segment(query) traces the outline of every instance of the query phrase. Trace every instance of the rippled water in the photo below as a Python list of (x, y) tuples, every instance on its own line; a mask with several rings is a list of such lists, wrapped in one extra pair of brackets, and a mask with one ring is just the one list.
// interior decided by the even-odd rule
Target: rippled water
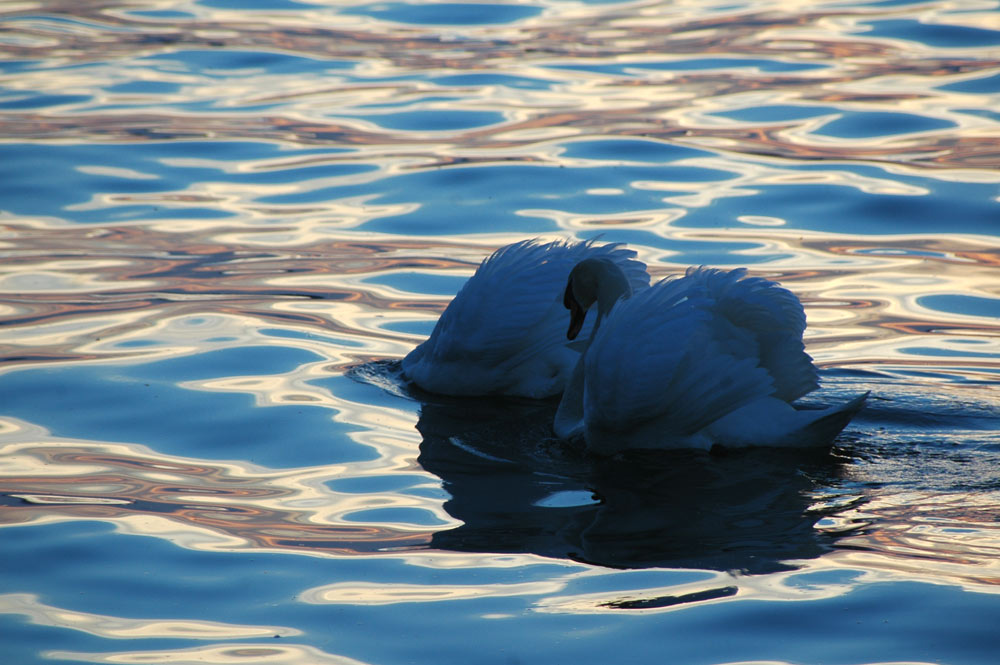
[[(996, 2), (492, 2), (70, 2), (48, 0), (0, 4), (0, 525), (0, 647), (4, 662), (397, 664), (402, 663), (997, 663), (1000, 577), (1000, 16)], [(589, 238), (599, 235), (632, 245), (657, 276), (691, 265), (742, 266), (791, 287), (807, 305), (809, 350), (824, 371), (817, 403), (870, 389), (874, 398), (827, 455), (779, 455), (764, 451), (595, 462), (549, 435), (553, 404), (436, 398), (406, 389), (393, 362), (419, 342), (476, 264), (496, 246), (531, 236)]]

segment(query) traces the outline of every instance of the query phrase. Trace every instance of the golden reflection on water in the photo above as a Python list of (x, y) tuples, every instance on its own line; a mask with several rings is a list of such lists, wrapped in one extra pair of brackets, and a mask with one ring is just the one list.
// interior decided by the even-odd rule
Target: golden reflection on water
[[(417, 240), (402, 237), (375, 242), (318, 240), (286, 250), (261, 251), (254, 242), (243, 246), (232, 233), (224, 233), (225, 241), (191, 233), (165, 233), (139, 226), (115, 228), (113, 235), (72, 228), (59, 229), (65, 249), (48, 250), (61, 258), (45, 262), (62, 266), (60, 279), (38, 282), (29, 290), (11, 288), (3, 297), (7, 308), (0, 339), (7, 347), (8, 370), (21, 362), (92, 360), (148, 360), (201, 351), (207, 339), (226, 340), (215, 344), (268, 343), (253, 330), (270, 325), (291, 326), (316, 336), (319, 342), (282, 339), (281, 344), (302, 346), (333, 362), (325, 370), (343, 369), (361, 360), (403, 356), (420, 337), (391, 331), (383, 325), (391, 321), (433, 321), (449, 298), (420, 296), (362, 280), (366, 277), (406, 270), (465, 276), (490, 249), (520, 236), (491, 235), (480, 239)], [(917, 299), (936, 294), (997, 298), (995, 273), (1000, 257), (991, 239), (972, 236), (869, 236), (853, 239), (841, 235), (771, 227), (694, 229), (672, 228), (661, 221), (656, 231), (677, 240), (716, 242), (749, 242), (763, 246), (751, 251), (784, 254), (757, 272), (786, 284), (804, 300), (810, 321), (807, 342), (821, 364), (849, 365), (894, 362), (929, 364), (899, 351), (923, 343), (922, 337), (976, 336), (981, 343), (975, 363), (982, 368), (1000, 368), (996, 355), (1000, 324), (987, 317), (936, 311), (920, 304)], [(672, 263), (672, 252), (638, 246), (640, 258), (648, 262), (654, 277), (678, 273), (685, 265)], [(51, 235), (6, 225), (20, 245), (16, 255), (33, 256), (51, 242)], [(35, 261), (14, 261), (5, 269), (12, 278), (28, 280), (38, 274)], [(132, 346), (139, 339), (157, 344)]]
[[(255, 243), (240, 244), (229, 229), (199, 234), (128, 225), (104, 230), (60, 228), (60, 248), (43, 260), (74, 280), (100, 280), (108, 287), (96, 292), (62, 288), (55, 281), (33, 291), (5, 293), (10, 309), (0, 334), (10, 355), (4, 369), (85, 363), (134, 363), (203, 352), (215, 348), (265, 344), (309, 350), (316, 358), (286, 373), (207, 378), (182, 384), (192, 391), (249, 393), (259, 408), (304, 402), (328, 409), (333, 420), (353, 425), (352, 439), (379, 452), (377, 461), (274, 471), (247, 463), (174, 458), (138, 445), (56, 438), (33, 424), (3, 420), (2, 490), (12, 500), (0, 514), (5, 526), (84, 520), (107, 521), (120, 533), (153, 536), (196, 550), (295, 552), (312, 556), (397, 555), (430, 547), (435, 533), (456, 524), (437, 500), (393, 492), (350, 495), (327, 488), (328, 480), (405, 472), (425, 474), (415, 460), (420, 441), (414, 412), (346, 399), (317, 383), (362, 361), (402, 356), (420, 336), (394, 332), (379, 326), (380, 317), (398, 321), (433, 321), (448, 297), (419, 295), (365, 281), (365, 277), (414, 270), (440, 275), (466, 275), (491, 248), (516, 238), (503, 235), (448, 239), (328, 239), (266, 250)], [(769, 226), (750, 229), (673, 229), (677, 238), (718, 241), (766, 240), (766, 246), (788, 256), (753, 271), (782, 281), (803, 298), (810, 321), (808, 347), (823, 367), (874, 368), (891, 377), (904, 368), (991, 380), (1000, 366), (1000, 324), (987, 318), (940, 312), (920, 306), (916, 296), (938, 293), (996, 297), (997, 253), (988, 240), (972, 236), (870, 236), (862, 239)], [(927, 494), (875, 495), (862, 507), (839, 512), (837, 518), (851, 531), (833, 553), (803, 564), (805, 570), (834, 566), (980, 589), (997, 585), (998, 535), (982, 518), (996, 493), (982, 495), (978, 510), (966, 512), (963, 536), (927, 520), (952, 518), (955, 506)], [(619, 593), (580, 597), (545, 586), (359, 586), (353, 582), (310, 590), (301, 600), (316, 603), (396, 603), (515, 594), (539, 597), (538, 607), (548, 612), (599, 612), (641, 607), (660, 612), (690, 602), (722, 602), (728, 595), (705, 601), (720, 589), (738, 588), (737, 597), (785, 598), (790, 592), (779, 584), (765, 594), (744, 580), (720, 579), (696, 588), (645, 590), (638, 600)], [(416, 508), (436, 516), (442, 527), (355, 520), (351, 514), (378, 508)], [(938, 346), (972, 338), (982, 341), (977, 359), (935, 358), (904, 353), (913, 346)], [(52, 237), (39, 229), (6, 224), (26, 256), (40, 256)], [(989, 385), (959, 387), (945, 380), (938, 388), (955, 400), (997, 404)], [(638, 246), (640, 255), (658, 276), (679, 270), (669, 252)], [(295, 338), (273, 338), (259, 332), (271, 326), (303, 333)], [(37, 270), (38, 258), (20, 264), (29, 274)], [(953, 504), (972, 500), (973, 494), (953, 494)], [(853, 585), (840, 585), (822, 593), (843, 593)], [(440, 481), (426, 473), (429, 487)]]
[(186, 665), (192, 663), (205, 663), (217, 665), (229, 665), (247, 663), (270, 665), (367, 665), (355, 659), (326, 652), (311, 646), (299, 644), (275, 645), (248, 642), (243, 644), (230, 643), (200, 647), (141, 651), (88, 653), (52, 650), (45, 653), (51, 658), (93, 663), (145, 665), (151, 663)]
[[(347, 148), (346, 152), (234, 160), (171, 157), (172, 167), (210, 170), (217, 178), (362, 163), (372, 171), (288, 182), (187, 182), (165, 192), (96, 192), (73, 213), (145, 204), (178, 213), (173, 218), (76, 226), (55, 218), (0, 215), (4, 260), (0, 267), (0, 372), (76, 365), (144, 363), (232, 347), (267, 345), (308, 350), (315, 358), (283, 374), (214, 377), (182, 383), (189, 391), (250, 394), (257, 409), (303, 403), (329, 410), (331, 421), (351, 425), (351, 441), (376, 451), (376, 460), (274, 471), (251, 463), (173, 457), (139, 445), (55, 437), (36, 424), (0, 419), (0, 481), (5, 499), (0, 528), (94, 519), (113, 524), (119, 533), (153, 536), (196, 551), (281, 551), (312, 556), (396, 555), (415, 565), (466, 568), (523, 564), (543, 557), (445, 554), (432, 550), (432, 537), (458, 523), (437, 498), (398, 492), (351, 494), (327, 487), (331, 480), (403, 474), (424, 476), (422, 487), (440, 489), (441, 482), (418, 465), (417, 406), (393, 408), (341, 397), (321, 382), (365, 361), (401, 357), (423, 336), (387, 325), (432, 322), (449, 301), (445, 296), (408, 292), (364, 280), (411, 270), (425, 275), (466, 276), (489, 250), (522, 237), (507, 233), (418, 237), (366, 232), (367, 223), (418, 211), (418, 201), (385, 203), (368, 194), (311, 202), (264, 203), (262, 198), (307, 194), (427, 169), (522, 164), (580, 168), (608, 163), (566, 154), (572, 140), (636, 137), (710, 149), (716, 156), (685, 159), (683, 165), (725, 171), (722, 182), (685, 182), (682, 196), (670, 180), (628, 182), (637, 191), (663, 193), (660, 207), (603, 214), (536, 207), (515, 213), (554, 222), (563, 236), (597, 229), (639, 231), (673, 241), (751, 244), (729, 256), (780, 255), (751, 272), (780, 280), (804, 300), (809, 318), (808, 349), (825, 369), (866, 369), (983, 410), (999, 405), (994, 386), (1000, 367), (1000, 323), (993, 317), (938, 311), (921, 304), (922, 295), (961, 295), (997, 299), (1000, 259), (995, 236), (908, 233), (861, 237), (789, 228), (780, 215), (744, 215), (725, 228), (691, 229), (681, 224), (688, 212), (771, 185), (831, 185), (873, 195), (928, 197), (913, 178), (1000, 184), (1000, 131), (996, 122), (961, 110), (987, 106), (988, 95), (942, 91), (941, 86), (993, 75), (1000, 67), (996, 48), (939, 48), (865, 34), (866, 20), (913, 15), (907, 8), (776, 6), (765, 12), (686, 2), (647, 1), (605, 5), (547, 4), (545, 13), (514, 26), (464, 26), (461, 37), (438, 28), (394, 25), (323, 10), (256, 15), (190, 5), (195, 18), (162, 20), (99, 4), (47, 1), (46, 14), (74, 18), (71, 29), (20, 4), (0, 10), (15, 21), (0, 38), (0, 58), (42, 60), (50, 67), (0, 77), (12, 90), (77, 93), (86, 98), (48, 108), (0, 111), (0, 139), (11, 142), (136, 144), (194, 139)], [(625, 592), (577, 594), (566, 590), (575, 575), (539, 582), (486, 585), (339, 583), (309, 589), (299, 599), (308, 603), (384, 604), (537, 595), (536, 610), (558, 612), (660, 611), (730, 599), (810, 600), (843, 594), (866, 580), (913, 579), (995, 594), (1000, 582), (1000, 538), (992, 513), (1000, 498), (993, 490), (860, 492), (865, 501), (840, 508), (816, 529), (838, 532), (837, 547), (789, 572), (749, 578), (719, 572), (702, 582)], [(24, 594), (0, 595), (0, 611), (28, 615), (34, 623), (73, 627), (103, 637), (178, 637), (209, 640), (292, 635), (292, 628), (124, 619), (60, 610)], [(189, 662), (358, 663), (305, 646), (247, 643), (139, 653), (49, 654), (92, 662)], [(196, 49), (282, 53), (350, 63), (350, 69), (242, 73), (211, 80), (179, 61), (155, 70), (143, 58)], [(830, 137), (823, 130), (848, 111), (905, 113), (949, 123), (945, 128), (884, 136)], [(379, 103), (398, 103), (405, 111), (497, 111), (496, 123), (454, 130), (393, 129), (382, 125), (393, 110), (372, 110)], [(759, 121), (719, 115), (766, 104), (832, 108), (802, 120)], [(376, 508), (416, 508), (436, 517), (436, 526), (357, 520), (351, 515)], [(543, 82), (535, 87), (437, 83), (435, 76), (482, 73), (518, 76)], [(79, 173), (136, 183), (161, 177), (153, 173), (105, 164), (81, 164)], [(656, 277), (684, 269), (676, 250), (637, 245)], [(796, 574), (833, 568), (863, 571), (853, 582), (797, 585)], [(157, 95), (111, 90), (138, 73), (178, 87)], [(926, 346), (951, 351), (972, 340), (976, 355), (941, 357), (909, 352)], [(974, 27), (997, 19), (987, 11), (947, 14)], [(711, 57), (732, 59), (724, 68), (686, 68), (687, 60)], [(231, 216), (191, 220), (180, 213), (203, 206)], [(918, 17), (929, 24), (941, 18), (942, 8), (925, 3)], [(589, 189), (591, 196), (620, 197), (625, 190), (611, 186)], [(925, 436), (976, 438), (944, 427)], [(260, 332), (270, 327), (299, 334), (278, 339)], [(879, 173), (841, 167), (867, 162), (879, 165)], [(821, 170), (788, 169), (788, 163), (825, 165)], [(921, 433), (906, 433), (901, 443), (921, 442)], [(870, 484), (856, 463), (853, 481)], [(784, 65), (770, 72), (757, 59)], [(211, 108), (177, 108), (195, 100)]]
[(300, 600), (307, 603), (324, 604), (389, 605), (393, 604), (439, 602), (489, 597), (491, 598), (517, 596), (545, 596), (561, 591), (565, 585), (561, 581), (545, 580), (536, 582), (514, 583), (457, 585), (437, 584), (424, 585), (410, 584), (384, 584), (357, 582), (338, 583), (310, 589), (300, 595)]
[[(5, 495), (20, 500), (6, 505), (0, 519), (6, 527), (71, 520), (109, 521), (124, 533), (162, 537), (184, 547), (202, 550), (280, 550), (315, 555), (372, 554), (391, 549), (423, 547), (429, 540), (430, 532), (409, 525), (365, 524), (345, 520), (344, 515), (375, 507), (417, 507), (440, 514), (443, 523), (451, 522), (434, 501), (404, 494), (348, 494), (332, 491), (323, 484), (329, 480), (364, 476), (364, 466), (332, 465), (282, 471), (264, 469), (247, 462), (217, 462), (172, 457), (151, 451), (143, 446), (70, 440), (47, 436), (39, 427), (3, 419), (3, 463), (0, 467)], [(390, 459), (377, 466), (381, 474), (401, 463)]]
[[(380, 452), (376, 462), (275, 471), (240, 462), (213, 462), (170, 457), (141, 446), (54, 438), (34, 425), (4, 419), (3, 491), (17, 502), (3, 510), (7, 526), (69, 520), (108, 520), (121, 532), (161, 537), (186, 548), (212, 550), (266, 550), (337, 556), (411, 551), (428, 547), (437, 527), (352, 521), (350, 514), (381, 507), (417, 508), (434, 513), (442, 524), (454, 523), (435, 500), (394, 493), (350, 495), (332, 491), (323, 484), (330, 479), (420, 471), (414, 459), (419, 442), (414, 413), (345, 399), (315, 383), (362, 361), (403, 355), (420, 336), (391, 332), (377, 325), (380, 316), (402, 321), (434, 320), (448, 298), (419, 296), (363, 280), (399, 270), (465, 275), (490, 248), (515, 238), (497, 234), (475, 239), (318, 240), (286, 250), (239, 244), (227, 228), (225, 243), (211, 234), (169, 233), (133, 224), (96, 233), (91, 229), (61, 228), (62, 249), (44, 260), (75, 280), (100, 279), (109, 287), (93, 293), (49, 284), (43, 289), (6, 294), (11, 309), (0, 334), (10, 352), (6, 368), (88, 362), (145, 362), (227, 346), (275, 344), (309, 350), (317, 359), (285, 374), (209, 378), (182, 385), (191, 390), (251, 394), (258, 408), (303, 402), (330, 409), (332, 419), (357, 426), (351, 438)], [(784, 282), (804, 299), (810, 320), (809, 349), (825, 367), (878, 367), (889, 376), (904, 367), (990, 379), (1000, 366), (997, 353), (1000, 325), (986, 318), (939, 312), (920, 306), (915, 297), (935, 293), (995, 296), (996, 251), (986, 240), (971, 236), (875, 236), (859, 238), (765, 227), (768, 246), (788, 255), (755, 272)], [(875, 498), (855, 515), (849, 510), (838, 517), (846, 522), (873, 521), (880, 527), (844, 538), (847, 549), (822, 559), (828, 564), (980, 586), (996, 584), (997, 576), (986, 554), (1000, 551), (996, 533), (981, 527), (975, 537), (921, 529), (920, 516), (878, 505), (893, 498)], [(311, 591), (310, 602), (400, 602), (444, 593), (444, 587), (385, 590), (347, 585)], [(911, 346), (939, 346), (975, 336), (983, 357), (935, 359), (904, 353)], [(696, 240), (761, 240), (761, 229), (675, 229), (675, 237)], [(26, 255), (40, 255), (51, 236), (7, 223)], [(669, 252), (639, 246), (640, 255), (659, 276), (678, 270)], [(545, 608), (602, 607), (616, 598), (559, 600), (557, 592), (543, 590)], [(940, 387), (959, 401), (972, 392), (980, 402), (996, 402), (988, 387), (944, 385)], [(297, 338), (269, 338), (257, 331), (272, 325), (305, 333)], [(920, 499), (915, 502), (925, 512), (934, 501)], [(152, 346), (129, 346), (135, 341), (156, 341)], [(482, 588), (476, 594), (510, 593)], [(22, 264), (31, 274), (38, 260)]]
[(244, 626), (205, 621), (148, 619), (133, 619), (73, 611), (44, 604), (31, 594), (0, 594), (0, 614), (18, 614), (26, 616), (33, 624), (69, 628), (108, 639), (162, 638), (207, 640), (288, 637), (300, 635), (302, 631), (292, 628), (276, 626)]
[[(959, 584), (970, 590), (987, 593), (1000, 593), (1000, 531), (995, 518), (1000, 492), (980, 490), (971, 492), (908, 492), (874, 497), (862, 506), (844, 513), (841, 518), (855, 522), (859, 526), (857, 535), (850, 535), (841, 540), (838, 549), (822, 565), (889, 573), (893, 576), (945, 584)], [(866, 525), (878, 525), (869, 529)]]
[[(59, 112), (5, 112), (5, 133), (20, 140), (70, 138), (128, 142), (150, 138), (251, 138), (365, 147), (400, 165), (437, 166), (493, 158), (516, 147), (505, 159), (530, 160), (526, 147), (554, 137), (596, 134), (674, 139), (745, 153), (806, 160), (839, 159), (911, 164), (929, 168), (992, 169), (1000, 162), (997, 123), (961, 110), (981, 104), (982, 95), (942, 90), (940, 86), (995, 72), (1000, 64), (995, 47), (950, 48), (868, 34), (872, 21), (915, 17), (925, 24), (991, 25), (991, 10), (953, 12), (947, 5), (923, 4), (919, 10), (840, 5), (809, 9), (796, 5), (758, 9), (682, 5), (654, 1), (579, 6), (544, 2), (545, 13), (513, 25), (462, 26), (461, 31), (432, 26), (406, 26), (325, 10), (267, 13), (265, 24), (252, 13), (186, 6), (195, 16), (170, 22), (110, 7), (50, 2), (46, 11), (76, 17), (74, 29), (31, 16), (33, 10), (15, 6), (4, 13), (15, 22), (0, 50), (8, 58), (92, 63), (90, 70), (22, 72), (11, 83), (21, 89), (93, 93), (92, 83), (103, 78), (103, 94), (91, 104), (78, 102)], [(348, 62), (357, 66), (350, 76), (338, 69), (299, 72), (293, 77), (260, 69), (208, 84), (183, 63), (156, 75), (181, 86), (174, 97), (107, 90), (128, 78), (137, 58), (183, 50), (265, 51), (300, 55), (318, 62)], [(705, 115), (762, 104), (832, 105), (844, 110), (904, 112), (948, 121), (948, 128), (872, 138), (828, 137), (821, 133), (824, 119), (756, 123)], [(505, 120), (493, 125), (441, 133), (386, 129), (378, 125), (379, 101), (408, 102), (407, 110), (439, 110), (439, 94), (449, 94), (448, 109), (501, 110)], [(550, 83), (546, 86), (502, 89), (484, 84), (441, 85), (418, 78), (427, 73), (502, 73)], [(725, 68), (684, 68), (685, 60), (710, 57), (732, 58)], [(214, 103), (213, 112), (179, 111), (170, 105), (195, 99)], [(788, 64), (787, 71), (762, 70), (759, 59)]]
[[(796, 562), (795, 570), (773, 572), (764, 576), (747, 576), (731, 572), (718, 572), (702, 580), (660, 587), (581, 593), (568, 592), (572, 580), (592, 573), (571, 573), (563, 578), (563, 587), (541, 597), (534, 607), (544, 612), (594, 614), (608, 612), (666, 612), (682, 610), (693, 604), (747, 600), (793, 602), (821, 600), (846, 595), (860, 585), (905, 580), (941, 585), (956, 585), (975, 593), (1000, 594), (1000, 533), (995, 520), (995, 507), (1000, 497), (995, 490), (978, 494), (914, 492), (873, 496), (841, 512), (834, 520), (827, 519), (816, 527), (845, 532), (833, 551), (821, 557)], [(837, 570), (837, 577), (821, 581), (813, 574)]]

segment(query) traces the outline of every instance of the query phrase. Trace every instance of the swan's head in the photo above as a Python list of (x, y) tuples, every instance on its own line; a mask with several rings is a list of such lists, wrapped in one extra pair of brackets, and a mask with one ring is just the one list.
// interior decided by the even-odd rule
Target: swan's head
[(588, 258), (578, 263), (572, 270), (569, 276), (563, 300), (564, 306), (570, 310), (571, 319), (566, 338), (572, 340), (576, 338), (583, 326), (587, 311), (596, 302), (598, 306), (598, 316), (595, 328), (618, 300), (632, 296), (632, 289), (627, 277), (620, 267), (608, 258)]

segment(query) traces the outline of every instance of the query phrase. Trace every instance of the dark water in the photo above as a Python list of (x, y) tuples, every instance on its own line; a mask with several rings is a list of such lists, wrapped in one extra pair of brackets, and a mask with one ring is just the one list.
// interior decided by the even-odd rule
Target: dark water
[[(10, 2), (0, 6), (0, 653), (4, 662), (393, 664), (398, 663), (995, 664), (1000, 643), (1000, 96), (1000, 12), (995, 2), (664, 3), (660, 2), (329, 3), (290, 1), (117, 2)], [(822, 403), (870, 389), (874, 398), (828, 454), (639, 455), (598, 463), (549, 434), (554, 404), (438, 398), (404, 389), (394, 362), (420, 341), (477, 263), (495, 247), (527, 237), (590, 238), (597, 235), (631, 244), (657, 277), (694, 265), (746, 266), (791, 288), (807, 306), (807, 347), (823, 370)]]

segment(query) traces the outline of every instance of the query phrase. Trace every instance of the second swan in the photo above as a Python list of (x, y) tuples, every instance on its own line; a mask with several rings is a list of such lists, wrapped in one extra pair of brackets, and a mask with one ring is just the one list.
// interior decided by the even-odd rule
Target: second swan
[(599, 257), (582, 260), (572, 269), (564, 295), (564, 305), (572, 313), (567, 335), (571, 340), (580, 332), (588, 310), (596, 306), (596, 320), (565, 390), (553, 425), (557, 435), (564, 438), (582, 437), (590, 451), (607, 456), (629, 448), (695, 448), (763, 446), (811, 447), (829, 445), (865, 402), (867, 392), (843, 404), (823, 409), (798, 409), (791, 402), (818, 388), (818, 374), (801, 341), (806, 317), (797, 296), (767, 279), (746, 276), (746, 270), (689, 269), (684, 277), (663, 280), (650, 287), (633, 291), (628, 278), (612, 261)]

